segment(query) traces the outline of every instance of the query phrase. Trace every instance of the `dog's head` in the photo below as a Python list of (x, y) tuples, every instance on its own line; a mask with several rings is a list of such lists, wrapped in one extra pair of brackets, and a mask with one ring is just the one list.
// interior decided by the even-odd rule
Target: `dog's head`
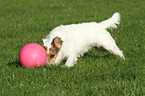
[(59, 53), (62, 46), (62, 42), (59, 37), (55, 37), (51, 43), (49, 45), (49, 43), (48, 39), (43, 39), (44, 47), (46, 49), (47, 53), (48, 63), (53, 63), (56, 59)]

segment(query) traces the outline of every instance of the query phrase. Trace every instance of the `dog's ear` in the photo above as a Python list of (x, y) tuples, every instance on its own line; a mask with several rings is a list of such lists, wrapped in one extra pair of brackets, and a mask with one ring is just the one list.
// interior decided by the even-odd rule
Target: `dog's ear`
[(58, 36), (54, 38), (54, 43), (53, 41), (54, 45), (58, 48), (61, 48), (62, 44), (62, 42)]

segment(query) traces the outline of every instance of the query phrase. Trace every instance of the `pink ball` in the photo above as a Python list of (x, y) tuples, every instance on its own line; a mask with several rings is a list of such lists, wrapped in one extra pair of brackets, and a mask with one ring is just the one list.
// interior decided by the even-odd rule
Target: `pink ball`
[(28, 44), (23, 47), (22, 48), (20, 51), (19, 55), (19, 59), (21, 63), (24, 67), (37, 67), (45, 65), (47, 58), (47, 54), (45, 49), (40, 45), (36, 43), (30, 43)]

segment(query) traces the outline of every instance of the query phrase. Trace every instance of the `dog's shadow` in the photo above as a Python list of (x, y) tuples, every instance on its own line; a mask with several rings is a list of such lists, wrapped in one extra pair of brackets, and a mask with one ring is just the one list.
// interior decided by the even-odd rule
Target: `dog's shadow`
[(82, 58), (90, 57), (99, 58), (103, 58), (101, 57), (105, 58), (109, 58), (111, 54), (105, 49), (103, 47), (97, 48), (99, 47), (93, 47), (93, 48), (83, 55)]
[(16, 66), (18, 68), (19, 67), (23, 67), (19, 60), (14, 61), (7, 64), (10, 66)]

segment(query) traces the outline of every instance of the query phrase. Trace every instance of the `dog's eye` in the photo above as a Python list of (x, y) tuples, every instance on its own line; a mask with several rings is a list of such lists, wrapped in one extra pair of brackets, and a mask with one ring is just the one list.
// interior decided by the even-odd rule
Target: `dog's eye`
[(52, 58), (56, 55), (50, 55), (50, 58)]

